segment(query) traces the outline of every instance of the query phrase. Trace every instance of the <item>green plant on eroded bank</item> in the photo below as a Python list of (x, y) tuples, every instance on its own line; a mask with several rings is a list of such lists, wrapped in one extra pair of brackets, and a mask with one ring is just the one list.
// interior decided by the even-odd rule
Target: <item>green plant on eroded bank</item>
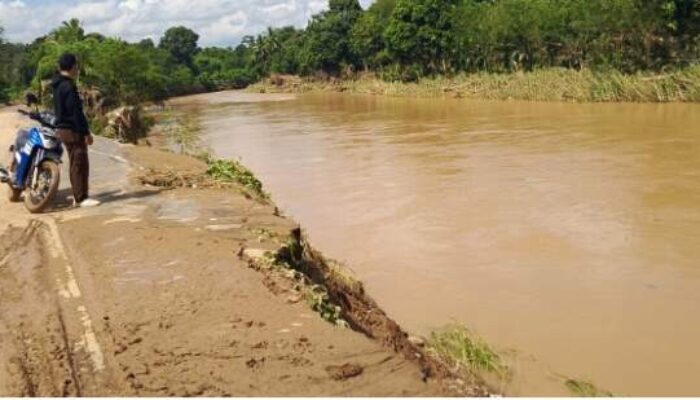
[(226, 182), (231, 182), (236, 183), (263, 199), (268, 199), (269, 195), (264, 191), (262, 182), (247, 168), (239, 162), (235, 160), (218, 160), (208, 159), (208, 165), (207, 174), (214, 179)]
[(568, 390), (573, 394), (580, 397), (613, 397), (614, 395), (610, 392), (599, 388), (595, 385), (589, 381), (571, 378), (567, 378), (564, 383)]
[(313, 283), (306, 274), (300, 271), (296, 261), (293, 260), (292, 255), (299, 250), (299, 245), (294, 240), (290, 239), (277, 253), (267, 252), (261, 257), (254, 258), (256, 268), (260, 269), (283, 276), (294, 284), (292, 290), (300, 296), (295, 301), (304, 299), (310, 308), (328, 322), (334, 325), (347, 328), (349, 326), (342, 316), (342, 311), (341, 307), (332, 301), (325, 286)]
[(452, 325), (432, 333), (428, 341), (428, 348), (440, 357), (456, 367), (472, 373), (484, 372), (494, 374), (502, 379), (508, 376), (509, 369), (503, 358), (494, 348), (465, 327), (457, 325)]
[(347, 326), (347, 324), (342, 318), (342, 311), (341, 307), (333, 303), (330, 298), (327, 291), (323, 286), (313, 284), (305, 294), (306, 300), (310, 307), (315, 311), (325, 320), (335, 325), (343, 326)]

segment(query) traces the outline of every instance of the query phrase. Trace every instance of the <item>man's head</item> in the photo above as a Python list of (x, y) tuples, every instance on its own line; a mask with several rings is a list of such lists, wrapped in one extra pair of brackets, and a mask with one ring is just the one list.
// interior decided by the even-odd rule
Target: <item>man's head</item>
[(62, 75), (75, 79), (79, 76), (79, 64), (77, 58), (74, 54), (70, 53), (65, 53), (60, 56), (58, 61), (59, 71)]

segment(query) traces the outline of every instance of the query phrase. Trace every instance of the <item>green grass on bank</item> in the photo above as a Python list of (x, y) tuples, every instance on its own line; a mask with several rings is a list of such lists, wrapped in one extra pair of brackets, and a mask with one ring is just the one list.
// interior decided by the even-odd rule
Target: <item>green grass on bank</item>
[(588, 381), (576, 379), (569, 378), (565, 380), (565, 385), (570, 392), (576, 396), (581, 397), (613, 397), (613, 394), (610, 392), (599, 388), (592, 383)]
[[(511, 353), (498, 351), (484, 340), (462, 325), (451, 325), (432, 333), (427, 342), (427, 348), (458, 371), (474, 374), (500, 385), (503, 391), (513, 377), (513, 373)], [(554, 374), (574, 397), (614, 397), (613, 393), (597, 386), (589, 380), (572, 378), (561, 374)]]
[(333, 91), (407, 97), (438, 97), (495, 100), (557, 101), (578, 102), (700, 102), (700, 66), (695, 66), (659, 74), (646, 73), (625, 74), (612, 70), (608, 71), (576, 70), (557, 68), (543, 69), (525, 73), (498, 74), (485, 72), (447, 77), (426, 78), (414, 83), (387, 82), (370, 75), (362, 76), (354, 80), (322, 81), (292, 77), (274, 77), (249, 87), (250, 92), (288, 92)]
[(503, 358), (494, 348), (465, 327), (457, 325), (451, 325), (441, 330), (434, 332), (428, 340), (428, 348), (440, 357), (456, 367), (474, 373), (485, 372), (494, 374), (500, 377), (506, 377), (509, 369)]
[(209, 159), (207, 161), (208, 165), (207, 174), (214, 179), (219, 181), (237, 183), (260, 198), (264, 199), (268, 199), (269, 195), (264, 191), (262, 182), (247, 168), (239, 162), (235, 160), (221, 160)]

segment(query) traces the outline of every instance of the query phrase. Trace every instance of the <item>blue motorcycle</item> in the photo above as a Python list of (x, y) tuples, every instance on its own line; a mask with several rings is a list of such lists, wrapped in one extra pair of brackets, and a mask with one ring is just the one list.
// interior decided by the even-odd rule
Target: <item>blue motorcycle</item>
[[(9, 184), (9, 201), (14, 202), (19, 202), (24, 192), (24, 205), (30, 213), (41, 213), (54, 199), (58, 191), (60, 180), (60, 167), (63, 151), (63, 146), (57, 135), (55, 127), (55, 117), (50, 112), (39, 112), (36, 106), (34, 112), (18, 110), (22, 114), (37, 122), (39, 126), (21, 130), (17, 134), (16, 143), (10, 147), (12, 161), (8, 171), (0, 168), (0, 182)], [(28, 96), (27, 106), (37, 105), (38, 101), (35, 96)]]

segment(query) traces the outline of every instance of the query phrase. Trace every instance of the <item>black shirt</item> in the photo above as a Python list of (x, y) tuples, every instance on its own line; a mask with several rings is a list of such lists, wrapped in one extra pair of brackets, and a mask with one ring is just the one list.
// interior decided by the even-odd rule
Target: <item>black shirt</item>
[(83, 104), (78, 93), (77, 88), (73, 80), (63, 75), (57, 74), (53, 79), (52, 83), (54, 106), (54, 110), (56, 118), (56, 127), (60, 129), (69, 129), (83, 136), (88, 135), (90, 131), (87, 119), (83, 110)]

